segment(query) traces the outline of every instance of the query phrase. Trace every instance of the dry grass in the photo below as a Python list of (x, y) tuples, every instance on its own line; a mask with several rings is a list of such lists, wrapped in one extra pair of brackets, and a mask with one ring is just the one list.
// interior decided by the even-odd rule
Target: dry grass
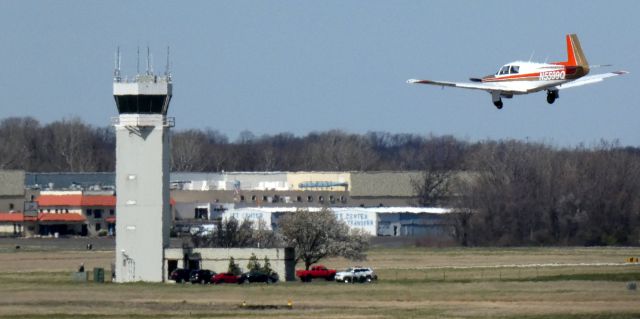
[[(69, 273), (82, 261), (89, 268), (99, 266), (109, 269), (114, 253), (107, 251), (0, 252), (0, 318), (131, 318), (179, 318), (183, 317), (218, 318), (493, 318), (520, 318), (524, 316), (531, 318), (640, 318), (640, 291), (627, 291), (625, 277), (640, 281), (640, 265), (614, 266), (544, 266), (524, 268), (511, 266), (515, 264), (537, 264), (618, 263), (631, 256), (640, 256), (640, 249), (616, 248), (584, 248), (476, 249), (407, 249), (372, 250), (366, 263), (377, 269), (381, 279), (378, 283), (348, 285), (320, 281), (309, 284), (296, 283), (214, 286), (155, 284), (81, 284), (69, 282)], [(280, 309), (254, 310), (238, 307), (243, 300), (249, 305), (276, 305)], [(341, 259), (331, 259), (324, 263), (341, 268), (352, 263)], [(288, 299), (294, 301), (292, 310), (285, 307)], [(475, 266), (470, 268), (455, 268), (462, 266)]]

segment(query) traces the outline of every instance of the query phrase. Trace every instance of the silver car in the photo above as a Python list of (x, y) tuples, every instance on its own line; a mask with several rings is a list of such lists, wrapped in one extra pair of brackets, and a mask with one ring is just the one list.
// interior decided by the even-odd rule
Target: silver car
[(363, 283), (366, 282), (370, 282), (374, 280), (377, 280), (377, 276), (371, 268), (365, 267), (351, 267), (343, 271), (336, 273), (335, 278), (336, 282), (352, 283), (359, 282)]

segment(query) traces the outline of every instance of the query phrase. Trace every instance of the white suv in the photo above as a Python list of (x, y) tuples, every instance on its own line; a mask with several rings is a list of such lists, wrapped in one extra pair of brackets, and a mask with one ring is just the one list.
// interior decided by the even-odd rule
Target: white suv
[(338, 282), (350, 283), (353, 282), (370, 282), (374, 280), (377, 280), (377, 276), (371, 268), (365, 267), (349, 267), (345, 271), (337, 272), (334, 279)]

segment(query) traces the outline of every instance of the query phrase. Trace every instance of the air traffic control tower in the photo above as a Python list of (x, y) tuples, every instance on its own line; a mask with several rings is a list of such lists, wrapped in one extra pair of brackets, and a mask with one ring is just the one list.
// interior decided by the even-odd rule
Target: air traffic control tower
[(169, 247), (169, 226), (171, 222), (169, 186), (170, 144), (170, 127), (174, 127), (174, 118), (166, 117), (172, 94), (172, 83), (168, 64), (164, 75), (155, 75), (151, 69), (148, 55), (146, 73), (139, 73), (132, 79), (123, 79), (120, 74), (120, 59), (118, 51), (114, 75), (113, 92), (119, 115), (112, 119), (116, 134), (116, 180), (117, 202), (115, 281), (120, 283), (140, 281), (151, 282), (163, 282), (163, 271), (164, 249)]

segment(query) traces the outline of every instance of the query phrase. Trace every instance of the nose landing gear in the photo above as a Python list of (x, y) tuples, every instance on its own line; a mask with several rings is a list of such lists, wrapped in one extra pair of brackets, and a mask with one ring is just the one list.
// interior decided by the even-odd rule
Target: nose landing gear
[(499, 92), (492, 92), (492, 100), (497, 109), (502, 109), (503, 105), (503, 103), (500, 95)]
[(547, 93), (547, 101), (549, 104), (553, 104), (558, 97), (559, 99), (559, 95), (558, 90), (548, 90)]

